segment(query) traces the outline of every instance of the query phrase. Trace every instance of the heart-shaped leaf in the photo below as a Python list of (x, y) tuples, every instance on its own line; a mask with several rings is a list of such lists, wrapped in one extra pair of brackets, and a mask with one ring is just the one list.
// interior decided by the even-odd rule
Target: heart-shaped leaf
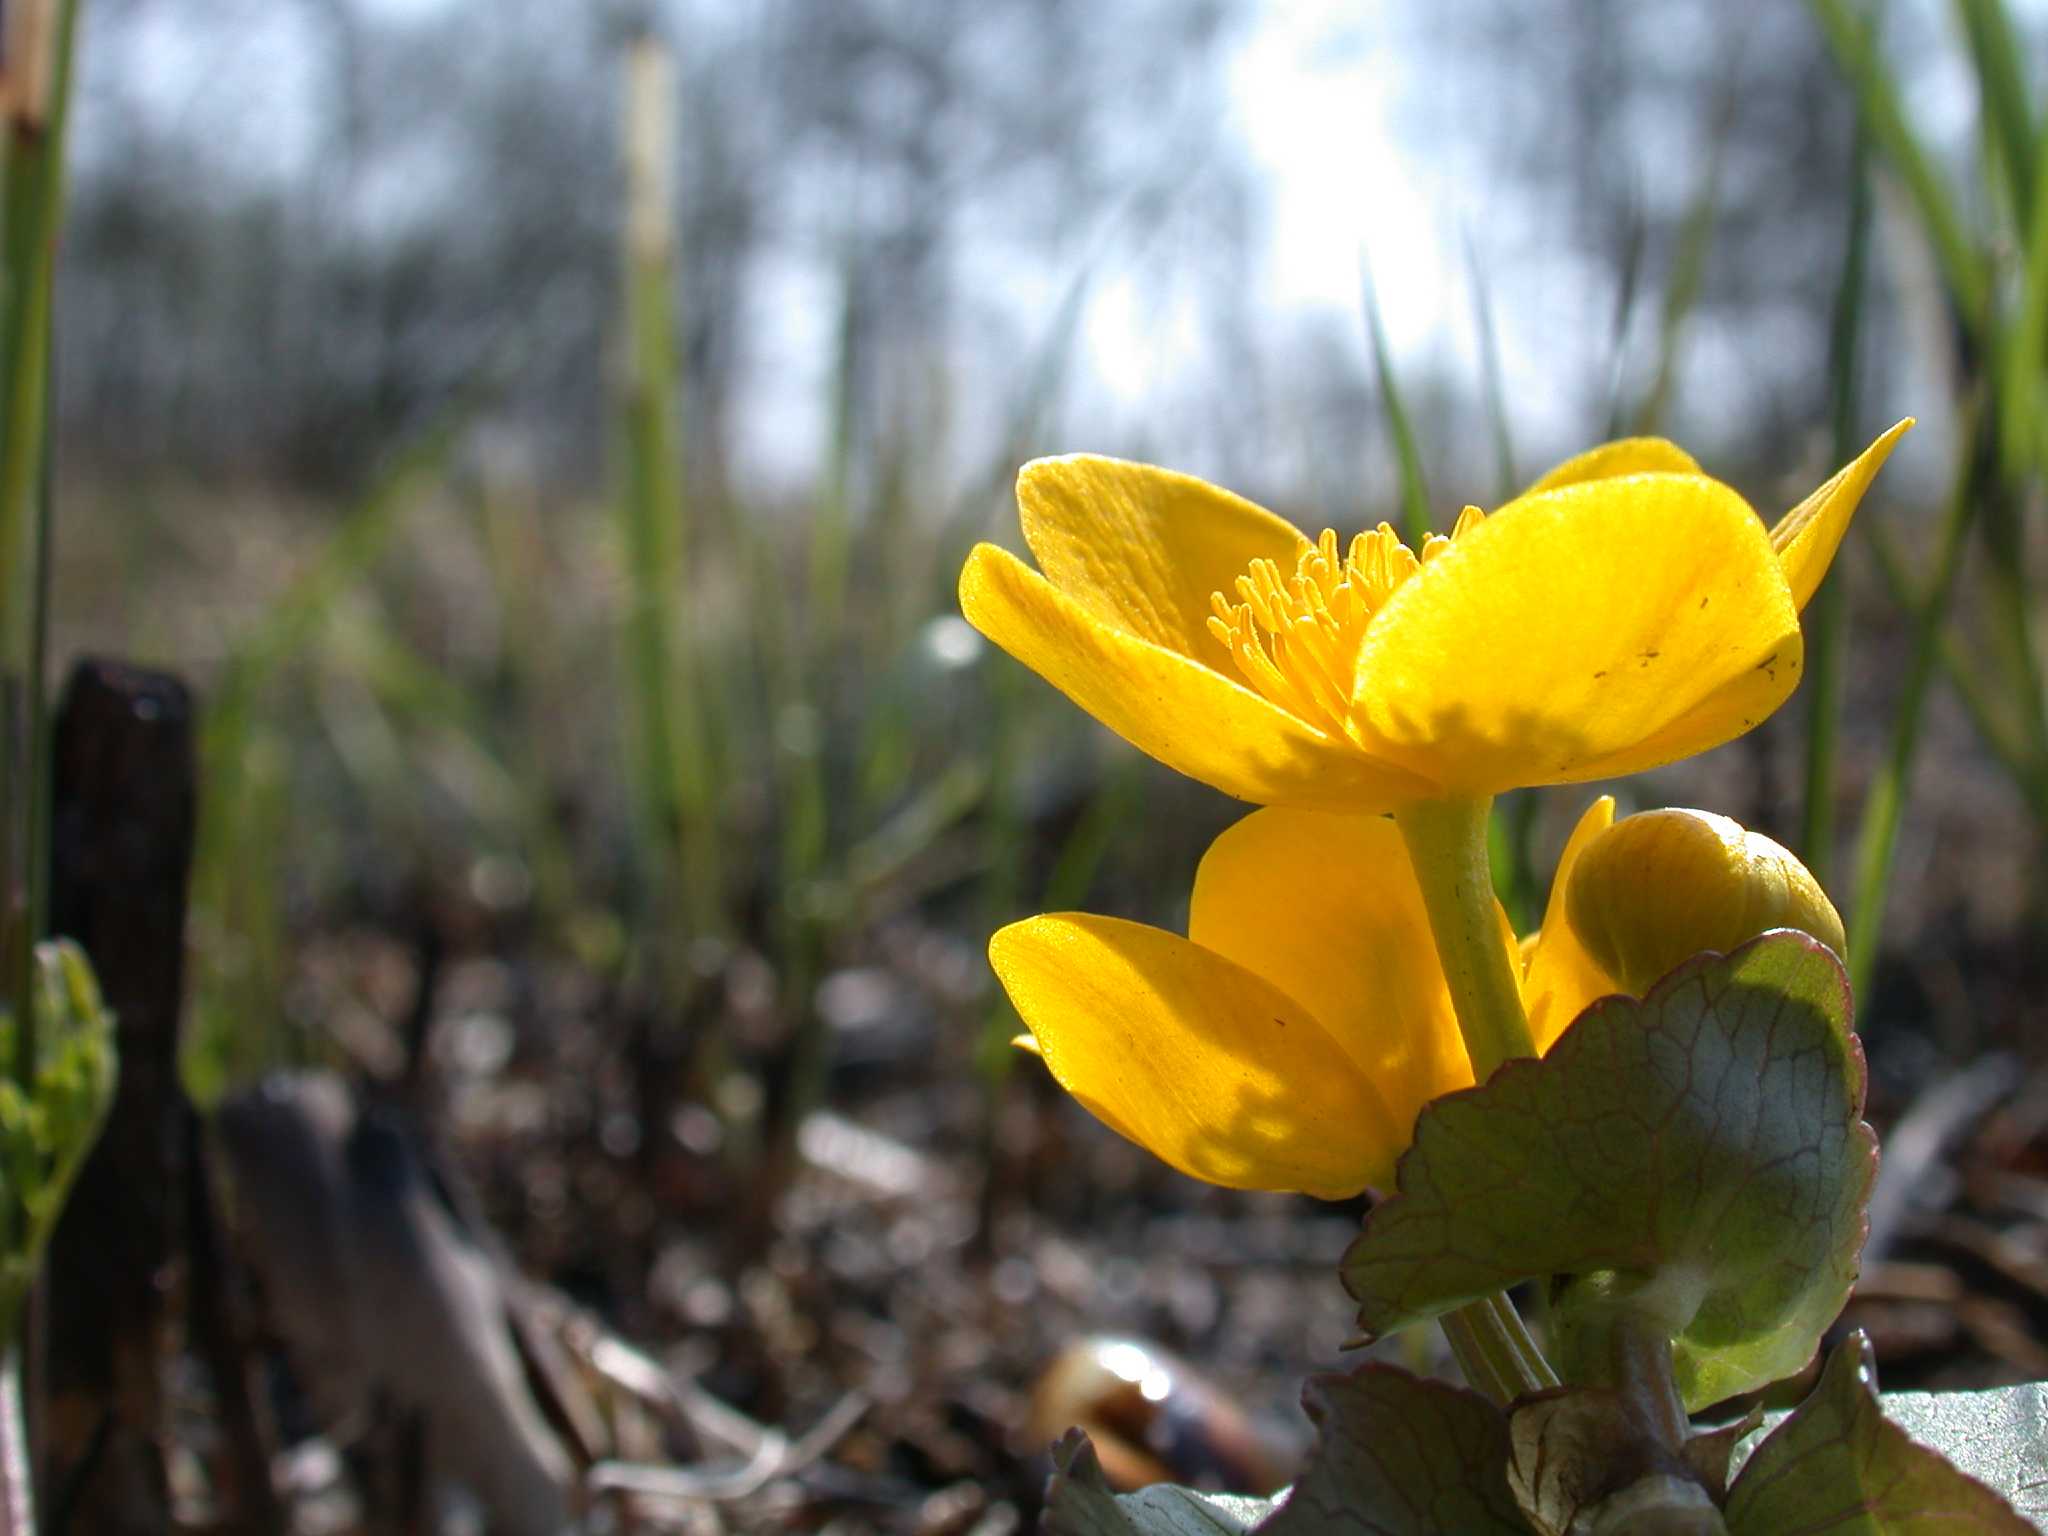
[(1303, 1400), (1320, 1433), (1308, 1464), (1283, 1506), (1260, 1530), (1260, 1536), (1535, 1536), (1508, 1486), (1508, 1425), (1501, 1412), (1476, 1394), (1381, 1363), (1368, 1362), (1349, 1374), (1310, 1377)]
[(1837, 1346), (1811, 1395), (1755, 1449), (1730, 1490), (1724, 1512), (1729, 1536), (2035, 1536), (2035, 1529), (1996, 1492), (1968, 1476), (1889, 1419), (1865, 1378), (1865, 1341), (1859, 1333)]
[(1589, 1007), (1544, 1058), (1510, 1061), (1484, 1085), (1444, 1097), (1425, 1109), (1397, 1174), (1398, 1194), (1371, 1213), (1343, 1265), (1364, 1329), (1382, 1334), (1541, 1276), (1584, 1277), (1560, 1292), (1560, 1331), (1570, 1333), (1573, 1307), (1626, 1307), (1674, 1340), (1678, 1386), (1694, 1408), (1764, 1385), (1803, 1366), (1852, 1285), (1875, 1158), (1875, 1137), (1861, 1121), (1864, 1074), (1845, 977), (1833, 953), (1805, 935), (1780, 929), (1723, 956), (1704, 955), (1675, 969), (1640, 1002), (1617, 996)]

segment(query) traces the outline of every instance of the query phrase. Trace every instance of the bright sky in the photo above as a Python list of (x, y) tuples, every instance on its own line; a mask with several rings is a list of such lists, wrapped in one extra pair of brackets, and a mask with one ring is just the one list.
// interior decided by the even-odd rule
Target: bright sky
[[(1266, 180), (1265, 259), (1255, 278), (1259, 333), (1285, 346), (1302, 316), (1321, 313), (1362, 379), (1370, 376), (1361, 311), (1361, 270), (1369, 260), (1397, 364), (1405, 380), (1479, 382), (1479, 357), (1464, 242), (1473, 235), (1489, 277), (1518, 452), (1529, 459), (1582, 446), (1585, 385), (1607, 335), (1606, 296), (1568, 249), (1534, 238), (1545, 224), (1519, 187), (1474, 181), (1470, 143), (1441, 144), (1418, 139), (1415, 8), (1396, 0), (1249, 0), (1253, 10), (1231, 40), (1226, 72), (1231, 130)], [(124, 12), (123, 26), (89, 34), (100, 68), (122, 73), (130, 88), (112, 99), (165, 120), (216, 118), (230, 127), (212, 146), (225, 165), (255, 180), (298, 174), (320, 147), (320, 118), (333, 93), (321, 60), (331, 41), (315, 8), (266, 6), (263, 0), (183, 0)], [(1218, 337), (1198, 295), (1142, 269), (1098, 271), (1084, 322), (1093, 403), (1104, 402), (1103, 446), (1176, 417), (1175, 387), (1216, 367)], [(803, 442), (820, 441), (839, 278), (831, 260), (795, 247), (764, 252), (752, 296), (750, 355), (761, 364), (741, 416), (760, 428), (738, 454), (778, 477), (805, 472)], [(1937, 126), (1966, 119), (1970, 103), (1933, 72), (1912, 103), (1917, 114)], [(1066, 276), (1026, 272), (1020, 313), (1056, 307)], [(391, 172), (415, 196), (391, 204), (435, 208), (441, 185), (409, 161)], [(451, 0), (354, 0), (380, 20), (429, 14)], [(759, 0), (669, 0), (683, 13), (743, 9)], [(80, 143), (122, 153), (131, 140), (120, 132), (80, 133)], [(1002, 274), (978, 273), (1000, 307)], [(2029, 12), (2048, 13), (2048, 0), (2019, 0)], [(1927, 10), (1935, 0), (1899, 0), (1908, 9)], [(1694, 341), (1710, 357), (1711, 335)]]
[[(1397, 369), (1407, 382), (1449, 377), (1477, 387), (1481, 364), (1460, 221), (1471, 216), (1470, 196), (1456, 196), (1448, 163), (1402, 140), (1399, 124), (1412, 107), (1414, 43), (1398, 31), (1413, 12), (1389, 0), (1258, 0), (1226, 67), (1232, 130), (1266, 182), (1265, 254), (1255, 295), (1264, 335), (1284, 338), (1315, 311), (1335, 324), (1325, 333), (1348, 338), (1360, 378), (1370, 378), (1362, 282), (1368, 261)], [(1164, 398), (1203, 350), (1203, 317), (1129, 276), (1105, 280), (1092, 295), (1086, 330), (1091, 372), (1123, 420), (1141, 432), (1171, 409)], [(1563, 391), (1543, 388), (1531, 376), (1530, 337), (1509, 326), (1510, 296), (1494, 283), (1504, 374), (1520, 395), (1515, 432), (1546, 442), (1571, 429)], [(1567, 285), (1554, 284), (1550, 309), (1570, 301)], [(1555, 376), (1562, 364), (1553, 353), (1547, 370)]]
[(1257, 161), (1272, 178), (1274, 218), (1268, 296), (1276, 305), (1325, 304), (1356, 312), (1360, 302), (1361, 260), (1369, 255), (1392, 343), (1401, 352), (1415, 351), (1440, 328), (1450, 299), (1443, 276), (1457, 265), (1440, 234), (1441, 213), (1419, 187), (1413, 166), (1395, 147), (1391, 124), (1395, 83), (1383, 21), (1387, 7), (1359, 4), (1357, 0), (1266, 0), (1232, 70), (1232, 96), (1241, 131)]
[[(1454, 207), (1428, 187), (1427, 169), (1397, 143), (1401, 48), (1392, 33), (1394, 6), (1379, 0), (1262, 0), (1236, 48), (1228, 73), (1233, 127), (1267, 181), (1271, 220), (1259, 297), (1275, 321), (1308, 308), (1335, 311), (1353, 331), (1363, 358), (1362, 273), (1369, 259), (1393, 353), (1410, 369), (1425, 355), (1449, 351), (1470, 367), (1469, 307)], [(1087, 330), (1093, 371), (1119, 405), (1143, 415), (1148, 398), (1200, 345), (1199, 322), (1126, 279), (1105, 281), (1092, 298)]]

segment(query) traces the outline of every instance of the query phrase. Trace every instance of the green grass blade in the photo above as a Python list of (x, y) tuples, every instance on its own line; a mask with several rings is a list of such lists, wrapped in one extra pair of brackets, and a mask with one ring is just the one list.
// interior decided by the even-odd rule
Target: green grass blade
[[(1955, 692), (1978, 735), (2041, 825), (2048, 826), (2048, 763), (2031, 754), (2022, 733), (2003, 716), (2002, 701), (1986, 683), (1982, 665), (1964, 649), (1952, 625), (1941, 635), (1940, 660), (1945, 680)], [(1891, 600), (1903, 610), (1912, 613), (1919, 599), (1906, 572), (1906, 561), (1883, 522), (1865, 515), (1856, 523)]]
[(851, 567), (851, 529), (856, 427), (857, 368), (861, 320), (857, 275), (849, 259), (843, 271), (841, 309), (834, 357), (831, 409), (832, 432), (822, 484), (812, 506), (808, 530), (810, 558), (807, 633), (810, 649), (818, 656), (830, 655), (836, 648), (843, 627)]
[(1864, 127), (1898, 174), (1919, 214), (1951, 294), (1969, 326), (1981, 326), (1987, 313), (1988, 283), (1986, 271), (1953, 196), (1932, 157), (1906, 118), (1894, 76), (1882, 56), (1872, 17), (1852, 0), (1809, 0), (1816, 18), (1851, 86)]
[(687, 591), (684, 532), (687, 514), (678, 430), (678, 366), (673, 295), (676, 261), (673, 200), (676, 118), (672, 61), (660, 45), (643, 36), (628, 51), (625, 125), (626, 203), (624, 355), (618, 408), (618, 487), (613, 499), (626, 600), (620, 624), (639, 814), (645, 847), (652, 852), (656, 906), (684, 930), (664, 936), (673, 941), (722, 930), (725, 916), (704, 729), (683, 609)]
[(2016, 225), (2024, 229), (2032, 220), (2037, 206), (2038, 135), (2026, 85), (2021, 73), (2022, 48), (2003, 0), (1953, 0), (1969, 47), (1979, 93), (1980, 128), (1989, 161), (2004, 178)]
[(1039, 906), (1049, 912), (1077, 910), (1083, 908), (1116, 834), (1126, 829), (1139, 806), (1139, 795), (1149, 762), (1135, 751), (1118, 750), (1113, 760), (1101, 768), (1093, 794), (1064, 844), (1046, 881)]
[(1362, 262), (1363, 306), (1385, 414), (1397, 457), (1402, 506), (1403, 538), (1418, 552), (1431, 529), (1427, 486), (1410, 419), (1392, 360), (1369, 262)]
[(1992, 334), (1992, 366), (1996, 368), (1999, 390), (2000, 466), (2008, 480), (2016, 481), (2048, 461), (2043, 451), (2042, 391), (2044, 366), (2048, 366), (2048, 155), (2038, 158), (2031, 217), (2021, 226), (2022, 264), (2011, 324)]
[(303, 652), (345, 594), (383, 553), (403, 511), (422, 487), (439, 475), (475, 412), (494, 391), (493, 375), (480, 375), (467, 384), (424, 431), (400, 450), (342, 518), (324, 546), (230, 649), (200, 722), (200, 790), (192, 876), (193, 950), (192, 1015), (180, 1067), (188, 1092), (202, 1106), (210, 1105), (242, 1069), (271, 1065), (262, 1046), (237, 1037), (243, 1031), (262, 1032), (277, 1000), (279, 952), (275, 855), (285, 817), (287, 769), (282, 741), (264, 727), (262, 707), (278, 674)]
[(1987, 487), (1980, 518), (1984, 586), (1992, 650), (2031, 760), (2048, 765), (2048, 694), (2034, 629), (2035, 605), (2029, 573), (2029, 514), (2034, 498), (2030, 485), (2043, 466), (2042, 409), (2044, 363), (2048, 363), (2048, 183), (2048, 157), (2037, 157), (2030, 219), (2023, 230), (2022, 263), (2011, 323), (1989, 332), (1985, 366), (1996, 391), (1996, 482)]
[[(240, 790), (238, 776), (258, 701), (280, 669), (299, 654), (332, 610), (337, 598), (364, 575), (386, 546), (402, 511), (422, 485), (440, 472), (487, 392), (478, 384), (463, 389), (426, 430), (400, 450), (343, 518), (318, 555), (299, 573), (230, 650), (201, 724), (202, 793), (194, 883), (196, 893), (204, 890), (211, 858), (232, 860), (236, 843), (230, 831)], [(214, 844), (215, 829), (225, 841)]]
[(46, 727), (43, 679), (49, 549), (50, 402), (53, 306), (58, 240), (64, 216), (64, 163), (76, 0), (18, 0), (24, 15), (7, 12), (9, 44), (30, 41), (25, 56), (4, 61), (5, 113), (0, 125), (0, 313), (0, 1012), (17, 1023), (11, 1071), (25, 1082), (34, 1057), (32, 1024), (34, 945), (41, 936), (46, 836)]
[(2048, 760), (2048, 698), (2044, 698), (2042, 671), (2033, 632), (2033, 601), (2027, 569), (2026, 488), (2001, 474), (1984, 484), (1976, 518), (1983, 555), (1981, 570), (1991, 655), (2033, 756)]
[[(1824, 888), (1832, 885), (1839, 810), (1839, 753), (1844, 707), (1848, 617), (1844, 574), (1836, 564), (1823, 581), (1806, 613), (1807, 671), (1806, 765), (1800, 855)], [(1848, 230), (1842, 272), (1831, 315), (1828, 367), (1833, 464), (1848, 463), (1858, 449), (1857, 427), (1863, 318), (1868, 289), (1871, 201), (1866, 153), (1860, 141), (1854, 156)]]
[[(1995, 390), (1995, 480), (1986, 486), (1979, 514), (1985, 597), (1995, 658), (2033, 756), (2048, 762), (2048, 697), (2033, 627), (2034, 605), (2028, 571), (2030, 480), (2041, 468), (2044, 351), (2048, 351), (2048, 185), (2033, 188), (2032, 217), (2022, 230), (2022, 261), (2009, 324), (1988, 331), (1984, 362), (1988, 382)], [(2037, 162), (2037, 172), (2048, 175), (2048, 158)]]
[(1853, 895), (1848, 923), (1847, 971), (1859, 1006), (1867, 1003), (1881, 938), (1886, 896), (1899, 827), (1917, 753), (1926, 704), (1954, 592), (1962, 553), (1977, 507), (1992, 471), (1990, 447), (1980, 436), (1981, 412), (1976, 401), (1966, 401), (1958, 416), (1958, 474), (1938, 530), (1931, 580), (1913, 608), (1909, 655), (1895, 707), (1886, 755), (1874, 777), (1863, 808), (1856, 852)]
[(958, 755), (945, 771), (878, 829), (848, 850), (845, 862), (847, 884), (855, 896), (868, 891), (897, 874), (981, 803), (987, 788), (988, 764), (977, 751), (965, 751)]
[(1657, 363), (1653, 381), (1635, 417), (1632, 430), (1635, 435), (1655, 434), (1663, 428), (1676, 387), (1687, 326), (1702, 286), (1718, 219), (1726, 150), (1737, 107), (1738, 60), (1730, 61), (1706, 157), (1677, 239), (1672, 268), (1660, 316)]
[(1520, 476), (1516, 462), (1511, 419), (1505, 397), (1497, 331), (1488, 280), (1476, 248), (1468, 235), (1466, 242), (1467, 266), (1473, 299), (1475, 327), (1480, 345), (1483, 389), (1495, 455), (1497, 496), (1501, 504), (1512, 498), (1520, 487)]
[(414, 497), (441, 474), (471, 421), (496, 392), (495, 379), (480, 376), (464, 386), (423, 430), (400, 447), (343, 516), (317, 555), (301, 570), (231, 649), (227, 665), (233, 686), (250, 689), (263, 688), (282, 666), (298, 657), (344, 592), (362, 578), (381, 555)]
[(1638, 289), (1641, 283), (1646, 232), (1639, 196), (1632, 188), (1625, 209), (1624, 235), (1611, 328), (1606, 437), (1611, 439), (1623, 436), (1627, 420), (1626, 398), (1630, 343)]
[(561, 807), (571, 774), (565, 765), (566, 745), (575, 733), (567, 727), (579, 711), (582, 684), (565, 652), (548, 535), (532, 478), (487, 466), (474, 498), (476, 531), (492, 584), (502, 648), (503, 681), (511, 704), (503, 723), (508, 761), (520, 784), (525, 805), (524, 853), (531, 871), (536, 928), (543, 933), (568, 933), (577, 900), (575, 859)]

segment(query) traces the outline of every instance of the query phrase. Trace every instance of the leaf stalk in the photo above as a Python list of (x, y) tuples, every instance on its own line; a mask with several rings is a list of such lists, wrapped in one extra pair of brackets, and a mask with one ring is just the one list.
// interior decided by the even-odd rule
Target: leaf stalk
[(1558, 1386), (1559, 1378), (1537, 1346), (1509, 1298), (1499, 1293), (1445, 1314), (1440, 1325), (1471, 1386), (1503, 1407), (1520, 1396)]

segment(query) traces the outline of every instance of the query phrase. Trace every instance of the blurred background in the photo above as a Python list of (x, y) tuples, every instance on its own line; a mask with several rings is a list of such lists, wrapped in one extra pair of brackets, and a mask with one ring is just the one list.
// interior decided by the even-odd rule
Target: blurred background
[[(1773, 519), (1900, 415), (1918, 416), (1814, 615), (1810, 683), (1772, 722), (1713, 755), (1615, 787), (1626, 809), (1675, 802), (1728, 813), (1802, 851), (1855, 923), (1875, 1116), (1934, 1126), (1933, 1152), (1894, 1186), (1893, 1260), (1856, 1304), (1896, 1386), (2048, 1376), (2042, 832), (2048, 813), (2048, 710), (2033, 659), (2048, 233), (2032, 224), (2047, 13), (1980, 0), (1894, 0), (1867, 51), (1861, 10), (1795, 0), (701, 0), (593, 5), (580, 0), (93, 0), (81, 13), (58, 314), (53, 660), (112, 655), (183, 676), (199, 696), (200, 791), (181, 1068), (236, 1164), (261, 1426), (239, 1430), (214, 1356), (169, 1345), (165, 1489), (177, 1524), (304, 1531), (507, 1528), (491, 1497), (388, 1489), (390, 1403), (433, 1427), (400, 1375), (329, 1392), (294, 1332), (258, 1170), (276, 1153), (252, 1101), (385, 1126), (526, 1301), (610, 1395), (601, 1432), (558, 1404), (522, 1432), (572, 1463), (684, 1461), (691, 1430), (771, 1475), (627, 1496), (605, 1518), (634, 1524), (1003, 1536), (1035, 1517), (1049, 1435), (1074, 1416), (1128, 1442), (1126, 1473), (1255, 1488), (1290, 1475), (1299, 1375), (1340, 1357), (1350, 1313), (1331, 1271), (1358, 1209), (1199, 1187), (1104, 1131), (1006, 1043), (1016, 1028), (982, 954), (992, 929), (1027, 912), (1078, 907), (1178, 926), (1200, 852), (1243, 808), (1134, 755), (959, 620), (952, 583), (974, 539), (1017, 542), (1010, 479), (1032, 455), (1088, 450), (1151, 459), (1228, 484), (1315, 532), (1496, 504), (1555, 461), (1613, 435), (1669, 434)], [(1526, 930), (1590, 786), (1512, 796), (1495, 826), (1500, 894)], [(825, 1448), (780, 1462), (704, 1425), (699, 1394)], [(269, 1458), (281, 1504), (233, 1488), (219, 1461), (239, 1433)], [(630, 1341), (654, 1386), (598, 1346)]]

